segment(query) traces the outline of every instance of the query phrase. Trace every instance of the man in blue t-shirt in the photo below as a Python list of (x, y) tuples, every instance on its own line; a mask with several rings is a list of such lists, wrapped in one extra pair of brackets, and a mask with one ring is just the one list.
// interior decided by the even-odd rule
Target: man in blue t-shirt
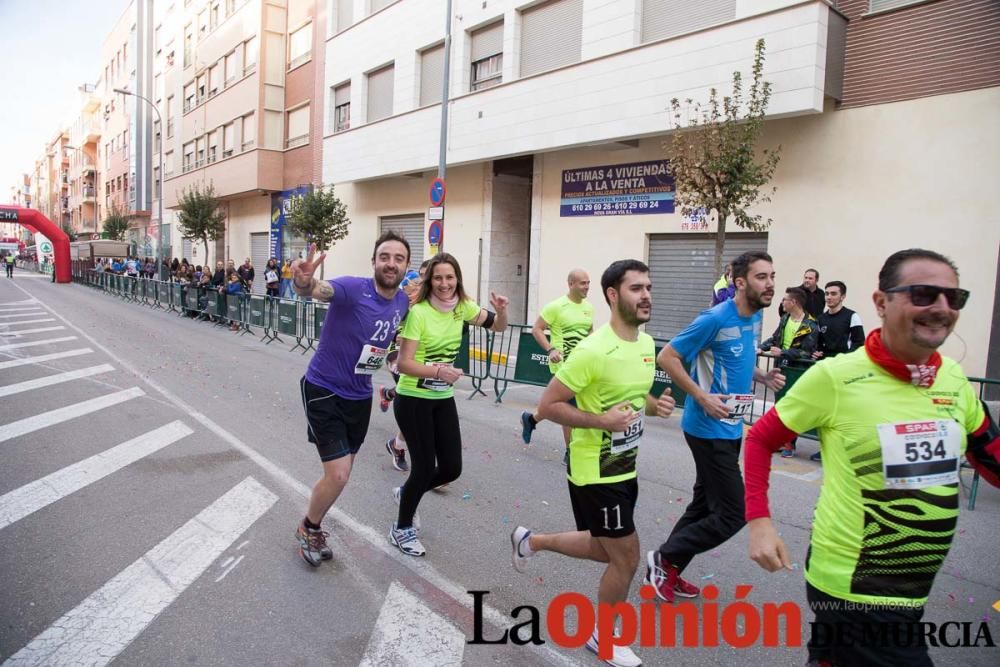
[(372, 403), (372, 375), (382, 366), (400, 323), (407, 313), (409, 300), (399, 287), (410, 258), (409, 243), (395, 232), (386, 232), (377, 239), (372, 256), (373, 277), (342, 276), (325, 282), (316, 279), (313, 274), (326, 257), (324, 252), (314, 259), (315, 247), (311, 247), (305, 260), (298, 259), (292, 264), (293, 288), (298, 295), (330, 303), (317, 349), (300, 384), (309, 441), (315, 444), (323, 467), (323, 475), (313, 488), (306, 515), (296, 530), (300, 555), (311, 567), (333, 557), (320, 523), (347, 484), (355, 457), (367, 435)]
[[(739, 531), (744, 524), (744, 489), (739, 462), (744, 415), (749, 414), (753, 404), (752, 383), (755, 378), (776, 391), (784, 386), (785, 379), (778, 369), (765, 373), (756, 367), (756, 352), (761, 336), (762, 309), (770, 305), (774, 294), (774, 274), (771, 257), (761, 250), (743, 253), (731, 263), (736, 296), (704, 311), (661, 350), (656, 362), (687, 395), (681, 426), (697, 467), (692, 500), (660, 549), (647, 553), (647, 582), (653, 585), (659, 598), (672, 603), (676, 597), (696, 597), (700, 590), (679, 576), (694, 556), (719, 546)], [(690, 365), (690, 375), (684, 368), (685, 363)]]

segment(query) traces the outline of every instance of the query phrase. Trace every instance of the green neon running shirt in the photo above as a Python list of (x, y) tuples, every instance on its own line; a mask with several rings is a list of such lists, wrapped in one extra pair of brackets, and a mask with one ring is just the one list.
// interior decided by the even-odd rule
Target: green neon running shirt
[(563, 362), (568, 359), (570, 354), (580, 341), (589, 334), (593, 325), (593, 306), (585, 300), (580, 303), (575, 303), (565, 295), (545, 305), (540, 314), (550, 329), (550, 342), (552, 346), (560, 351), (562, 355), (562, 362), (549, 362), (549, 369), (554, 376)]
[[(473, 320), (482, 312), (480, 306), (471, 300), (463, 300), (450, 312), (437, 311), (427, 300), (411, 306), (399, 334), (400, 337), (419, 342), (414, 357), (416, 362), (422, 364), (452, 366), (456, 358), (461, 344), (463, 323)], [(451, 398), (454, 394), (453, 387), (443, 381), (432, 378), (419, 378), (402, 374), (396, 392), (406, 396), (433, 399)]]
[(655, 345), (651, 336), (640, 332), (637, 342), (621, 340), (608, 323), (580, 342), (558, 372), (557, 379), (576, 394), (577, 408), (585, 412), (601, 414), (622, 401), (629, 401), (640, 416), (627, 433), (612, 433), (598, 429), (573, 428), (569, 448), (568, 478), (573, 484), (580, 485), (613, 483), (636, 478), (635, 462), (642, 434), (646, 397), (652, 387), (655, 368)]
[[(980, 426), (985, 416), (982, 407), (958, 363), (945, 357), (932, 388), (919, 388), (894, 377), (870, 359), (863, 349), (821, 361), (804, 374), (774, 407), (787, 428), (800, 433), (817, 428), (825, 478), (815, 510), (805, 576), (810, 584), (831, 596), (855, 602), (923, 605), (949, 550), (959, 514), (958, 483), (935, 483), (942, 476), (957, 480), (957, 466), (965, 452), (966, 436)], [(897, 481), (904, 476), (912, 484), (924, 484), (924, 488), (900, 488)], [(937, 428), (945, 429), (946, 438), (939, 438)], [(930, 430), (933, 434), (925, 438), (920, 430)]]

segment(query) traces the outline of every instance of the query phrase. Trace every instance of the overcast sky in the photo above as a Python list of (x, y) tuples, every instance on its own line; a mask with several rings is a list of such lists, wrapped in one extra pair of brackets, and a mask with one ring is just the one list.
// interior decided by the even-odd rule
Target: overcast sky
[(65, 123), (71, 122), (78, 114), (78, 86), (85, 83), (95, 83), (103, 67), (100, 63), (102, 43), (128, 5), (130, 0), (0, 0), (0, 24), (3, 28), (3, 54), (0, 58), (0, 89), (4, 98), (0, 105), (0, 200), (8, 199), (11, 185), (20, 185), (21, 175), (32, 170), (35, 159), (41, 156), (45, 145)]

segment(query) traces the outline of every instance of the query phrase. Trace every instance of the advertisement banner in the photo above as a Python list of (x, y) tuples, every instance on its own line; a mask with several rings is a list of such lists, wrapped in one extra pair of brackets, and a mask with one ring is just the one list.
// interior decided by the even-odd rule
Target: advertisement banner
[(282, 260), (284, 226), (286, 225), (286, 216), (289, 211), (289, 204), (294, 197), (303, 195), (312, 190), (312, 185), (304, 185), (293, 189), (283, 191), (272, 195), (270, 237), (270, 256)]
[(661, 160), (590, 167), (562, 171), (560, 217), (654, 214), (674, 213), (674, 180), (669, 174), (667, 160)]

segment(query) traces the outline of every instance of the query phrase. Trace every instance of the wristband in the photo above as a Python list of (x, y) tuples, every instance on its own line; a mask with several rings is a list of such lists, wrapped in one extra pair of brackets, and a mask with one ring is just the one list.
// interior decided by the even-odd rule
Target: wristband
[(436, 366), (435, 379), (440, 379), (440, 371), (441, 367), (440, 366)]
[(553, 347), (551, 349), (550, 347), (546, 354), (549, 355), (554, 351), (557, 349)]

